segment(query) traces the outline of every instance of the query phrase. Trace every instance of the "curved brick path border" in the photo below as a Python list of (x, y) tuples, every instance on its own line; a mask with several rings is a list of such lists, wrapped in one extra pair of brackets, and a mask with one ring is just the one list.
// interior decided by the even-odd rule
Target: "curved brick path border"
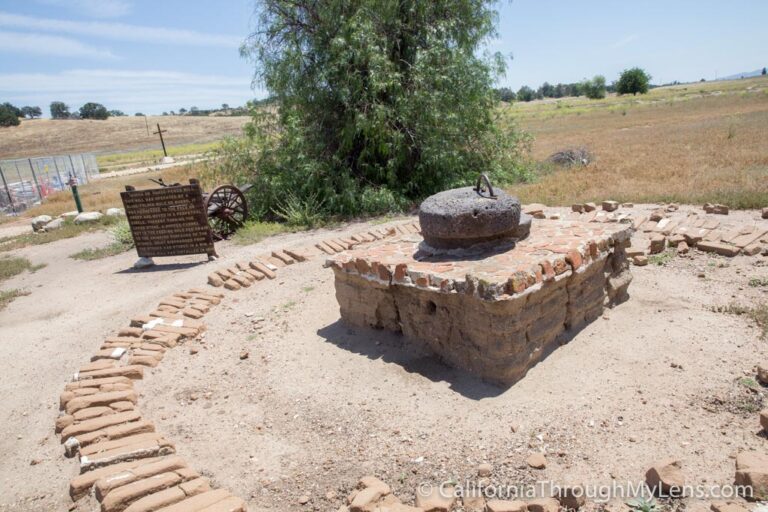
[[(165, 352), (184, 340), (198, 337), (207, 326), (200, 320), (225, 297), (223, 293), (197, 288), (176, 293), (160, 301), (155, 309), (148, 314), (132, 318), (128, 327), (121, 328), (115, 336), (107, 337), (88, 362), (77, 371), (60, 396), (60, 413), (54, 425), (68, 457), (78, 457), (81, 473), (70, 481), (70, 495), (74, 502), (92, 492), (105, 512), (245, 512), (247, 503), (223, 489), (212, 489), (208, 480), (190, 468), (184, 459), (175, 455), (175, 445), (155, 430), (153, 423), (143, 417), (137, 406), (138, 397), (132, 382), (143, 378), (145, 368), (158, 366)], [(417, 232), (414, 224), (385, 229), (376, 229), (353, 235), (348, 239), (327, 239), (313, 246), (276, 251), (229, 269), (220, 270), (209, 276), (209, 283), (236, 290), (263, 279), (274, 279), (279, 268), (323, 254), (334, 254), (360, 244), (382, 239), (400, 233)]]

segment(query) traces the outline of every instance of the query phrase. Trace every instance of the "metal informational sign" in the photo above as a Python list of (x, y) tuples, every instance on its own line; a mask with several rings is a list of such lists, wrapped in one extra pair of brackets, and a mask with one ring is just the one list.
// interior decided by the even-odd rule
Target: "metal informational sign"
[(142, 190), (136, 190), (131, 187), (126, 187), (126, 191), (121, 193), (121, 197), (134, 240), (138, 255), (144, 258), (198, 254), (206, 254), (210, 257), (216, 256), (211, 229), (209, 225), (201, 189), (196, 180), (190, 180), (190, 185), (178, 185)]

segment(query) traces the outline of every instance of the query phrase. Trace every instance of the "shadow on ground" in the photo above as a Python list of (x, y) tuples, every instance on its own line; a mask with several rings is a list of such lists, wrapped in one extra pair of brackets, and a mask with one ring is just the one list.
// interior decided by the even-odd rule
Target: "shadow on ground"
[(497, 396), (504, 393), (507, 389), (487, 383), (464, 371), (447, 366), (436, 356), (413, 346), (405, 336), (380, 330), (348, 326), (339, 320), (318, 330), (318, 335), (340, 348), (367, 357), (372, 360), (380, 359), (389, 363), (397, 364), (410, 373), (417, 373), (434, 382), (447, 382), (452, 390), (468, 398), (475, 400)]

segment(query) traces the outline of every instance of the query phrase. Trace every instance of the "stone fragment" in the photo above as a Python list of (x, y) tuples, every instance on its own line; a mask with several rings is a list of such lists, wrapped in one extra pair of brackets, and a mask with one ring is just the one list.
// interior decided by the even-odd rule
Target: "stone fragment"
[(767, 432), (768, 432), (768, 409), (765, 409), (760, 412), (760, 424), (763, 430)]
[(704, 205), (704, 209), (706, 213), (725, 215), (728, 215), (729, 210), (728, 206), (721, 204), (714, 204), (708, 203)]
[(646, 482), (650, 489), (656, 494), (667, 494), (672, 490), (681, 489), (685, 484), (685, 478), (681, 470), (682, 466), (681, 461), (671, 458), (659, 461), (653, 464), (646, 472)]
[(421, 508), (426, 512), (450, 512), (455, 502), (455, 492), (453, 487), (447, 486), (432, 486), (427, 489), (420, 486), (417, 490), (415, 504), (417, 508)]
[(596, 211), (597, 207), (595, 203), (593, 202), (588, 202), (583, 204), (583, 209), (585, 213)]
[(491, 475), (493, 469), (491, 464), (487, 463), (483, 463), (478, 466), (477, 471), (477, 475), (480, 477), (486, 477)]
[(746, 493), (745, 498), (754, 501), (763, 501), (768, 499), (768, 455), (754, 452), (742, 452), (737, 455), (736, 462), (736, 466), (735, 485), (746, 486), (751, 488), (751, 493)]
[(42, 231), (46, 225), (52, 221), (52, 217), (48, 215), (41, 215), (33, 218), (31, 222), (31, 225), (34, 232)]
[(739, 248), (729, 244), (719, 242), (702, 240), (697, 245), (698, 249), (705, 252), (713, 252), (720, 255), (731, 257), (736, 256), (739, 252)]
[(560, 508), (560, 504), (557, 499), (551, 498), (543, 498), (539, 499), (533, 500), (527, 502), (527, 508), (528, 512), (559, 512)]
[(649, 261), (647, 256), (643, 255), (637, 255), (632, 257), (632, 261), (635, 266), (644, 266), (648, 265)]
[(83, 212), (76, 216), (74, 220), (75, 224), (81, 224), (85, 223), (96, 222), (100, 220), (104, 215), (99, 212)]
[(491, 500), (486, 503), (486, 508), (488, 512), (526, 512), (527, 508), (526, 503), (522, 501), (493, 500), (492, 500)]
[(764, 362), (757, 365), (757, 381), (764, 385), (768, 385), (768, 362)]
[(562, 507), (567, 510), (577, 510), (586, 504), (585, 490), (583, 486), (565, 486), (557, 488), (558, 492), (555, 497)]
[(650, 241), (650, 254), (656, 254), (660, 253), (664, 251), (666, 246), (666, 236), (658, 234), (653, 236)]
[(615, 201), (609, 200), (607, 200), (602, 202), (602, 209), (605, 211), (611, 212), (617, 210), (619, 206), (619, 203)]
[(583, 213), (584, 211), (584, 205), (579, 203), (580, 204), (572, 204), (571, 209), (574, 212), (579, 213)]
[(748, 256), (753, 256), (758, 254), (762, 251), (762, 247), (759, 243), (755, 243), (745, 247), (742, 249), (742, 253)]
[(688, 245), (685, 241), (681, 241), (677, 246), (676, 250), (677, 254), (682, 255), (686, 254), (688, 253), (690, 249)]
[(528, 457), (526, 461), (528, 465), (532, 468), (537, 469), (546, 469), (546, 460), (545, 456), (541, 453), (536, 452), (532, 454)]

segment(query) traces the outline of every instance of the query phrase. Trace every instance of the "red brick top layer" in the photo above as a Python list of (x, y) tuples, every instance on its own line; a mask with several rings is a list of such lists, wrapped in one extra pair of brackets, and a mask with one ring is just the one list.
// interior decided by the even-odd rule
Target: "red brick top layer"
[(409, 234), (362, 248), (355, 249), (329, 257), (325, 264), (340, 271), (354, 274), (389, 285), (414, 286), (448, 293), (458, 292), (476, 295), (485, 300), (505, 299), (535, 288), (542, 282), (558, 279), (604, 258), (616, 242), (627, 241), (633, 232), (632, 224), (616, 223), (592, 223), (570, 220), (541, 220), (533, 220), (530, 234), (526, 239), (480, 253), (468, 251), (455, 251), (448, 255), (430, 255), (419, 249), (423, 238), (417, 234)]

